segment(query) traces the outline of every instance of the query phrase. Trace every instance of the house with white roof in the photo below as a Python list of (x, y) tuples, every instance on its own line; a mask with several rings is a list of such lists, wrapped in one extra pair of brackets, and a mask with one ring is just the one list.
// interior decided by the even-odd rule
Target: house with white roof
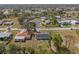
[(70, 24), (73, 25), (79, 24), (79, 21), (75, 20), (57, 20), (58, 24), (62, 25), (66, 24)]

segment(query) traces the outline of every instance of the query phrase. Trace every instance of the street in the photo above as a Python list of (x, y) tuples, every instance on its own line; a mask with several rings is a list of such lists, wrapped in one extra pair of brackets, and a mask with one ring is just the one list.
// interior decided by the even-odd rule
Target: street
[[(37, 30), (79, 30), (79, 27), (74, 27), (72, 28), (37, 28)], [(11, 28), (11, 30), (22, 30), (24, 29), (18, 28)], [(0, 28), (0, 30), (7, 30), (7, 28)]]

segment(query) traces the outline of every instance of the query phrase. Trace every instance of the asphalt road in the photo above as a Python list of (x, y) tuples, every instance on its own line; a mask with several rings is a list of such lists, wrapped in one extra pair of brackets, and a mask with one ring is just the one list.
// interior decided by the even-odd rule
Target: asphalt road
[(75, 27), (71, 28), (40, 28), (37, 30), (79, 30), (79, 28), (78, 27)]
[[(77, 30), (75, 29), (79, 30), (79, 27), (74, 27), (72, 28), (36, 28), (39, 30)], [(22, 30), (24, 29), (18, 28), (11, 28), (11, 30)], [(0, 28), (0, 30), (7, 30), (7, 28)]]

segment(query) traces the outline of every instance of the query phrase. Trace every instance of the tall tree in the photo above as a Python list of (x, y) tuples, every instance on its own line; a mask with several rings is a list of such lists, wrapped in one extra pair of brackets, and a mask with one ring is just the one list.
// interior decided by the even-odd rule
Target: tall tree
[(60, 50), (61, 45), (63, 41), (60, 35), (61, 34), (55, 34), (54, 39), (53, 37), (54, 44), (58, 50), (59, 48)]

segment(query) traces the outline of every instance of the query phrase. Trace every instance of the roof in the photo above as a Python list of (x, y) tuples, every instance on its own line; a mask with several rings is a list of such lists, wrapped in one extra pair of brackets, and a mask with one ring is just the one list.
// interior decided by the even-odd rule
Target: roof
[(4, 38), (4, 33), (2, 32), (0, 32), (0, 38)]
[(0, 20), (0, 24), (4, 23), (2, 22), (4, 21)]
[(46, 19), (48, 17), (44, 16), (41, 16), (41, 19)]
[(30, 22), (34, 22), (36, 26), (36, 28), (39, 28), (40, 26), (40, 21), (38, 20), (34, 20)]
[(50, 23), (50, 20), (46, 20), (45, 23), (48, 24)]
[(11, 32), (7, 32), (3, 34), (7, 37), (8, 37), (13, 34)]
[(0, 32), (0, 38), (3, 37), (1, 38), (8, 37), (13, 34), (11, 32), (7, 32), (3, 33), (5, 32)]
[(8, 21), (4, 21), (4, 24), (12, 24), (13, 22), (14, 21), (6, 20)]
[(15, 36), (15, 40), (16, 39), (20, 40), (25, 39), (25, 36)]
[(61, 18), (61, 16), (54, 16), (57, 18)]
[(60, 24), (66, 23), (70, 23), (72, 21), (70, 20), (58, 20), (56, 21)]
[(18, 33), (17, 33), (15, 37), (15, 39), (23, 40), (24, 39), (30, 39), (31, 37), (31, 33), (24, 31), (25, 32), (22, 31)]
[(40, 40), (44, 39), (45, 40), (50, 39), (50, 35), (47, 33), (37, 33), (36, 35), (36, 39), (40, 39)]
[(26, 36), (31, 34), (27, 32), (20, 32), (16, 34), (18, 35), (16, 36)]

